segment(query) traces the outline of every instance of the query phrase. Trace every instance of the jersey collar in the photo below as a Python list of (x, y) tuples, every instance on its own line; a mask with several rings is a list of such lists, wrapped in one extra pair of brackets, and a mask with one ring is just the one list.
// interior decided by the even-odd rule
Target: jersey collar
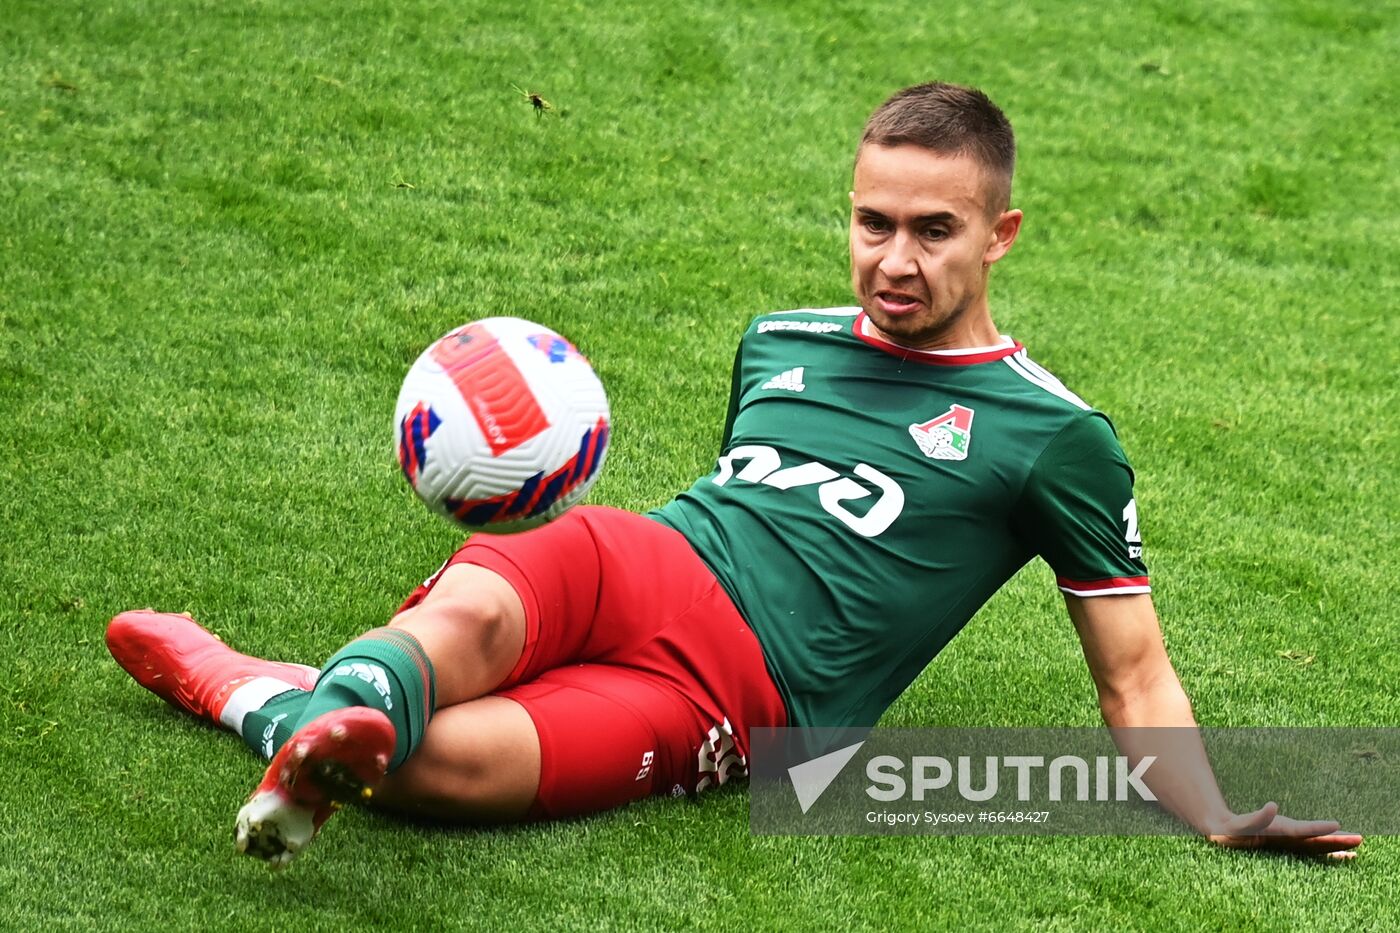
[(1008, 336), (1003, 335), (1000, 343), (994, 346), (943, 350), (922, 350), (900, 346), (868, 332), (867, 315), (862, 311), (857, 316), (853, 325), (853, 333), (859, 339), (873, 347), (904, 360), (910, 360), (933, 365), (969, 365), (1000, 360), (1024, 349), (1023, 345)]

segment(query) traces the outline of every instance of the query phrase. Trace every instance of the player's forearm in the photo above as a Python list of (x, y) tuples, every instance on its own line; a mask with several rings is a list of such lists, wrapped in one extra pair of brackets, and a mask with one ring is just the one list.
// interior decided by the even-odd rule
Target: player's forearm
[(1170, 672), (1135, 690), (1124, 694), (1101, 697), (1101, 711), (1119, 749), (1134, 768), (1146, 755), (1156, 758), (1141, 778), (1165, 809), (1203, 834), (1215, 833), (1231, 813), (1219, 789), (1199, 734), (1189, 700), (1174, 673)]

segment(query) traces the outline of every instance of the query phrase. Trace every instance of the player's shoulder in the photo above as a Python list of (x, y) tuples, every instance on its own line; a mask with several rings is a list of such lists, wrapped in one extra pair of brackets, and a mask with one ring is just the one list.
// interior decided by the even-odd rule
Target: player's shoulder
[(1008, 391), (1031, 401), (1037, 402), (1048, 409), (1073, 418), (1081, 413), (1097, 413), (1096, 409), (1070, 388), (1049, 370), (1035, 361), (1024, 346), (1018, 344), (1016, 350), (1000, 360), (1002, 367), (999, 371)]
[(1070, 388), (1046, 367), (1036, 362), (1023, 346), (1018, 345), (1016, 352), (1009, 354), (995, 365), (994, 370), (997, 374), (997, 393), (1029, 423), (1038, 424), (1048, 442), (1055, 446), (1114, 447), (1118, 445), (1117, 430), (1109, 416)]
[(758, 315), (750, 321), (745, 336), (775, 333), (800, 334), (828, 334), (851, 330), (854, 321), (861, 311), (860, 307), (833, 307), (829, 308), (805, 308), (770, 312)]
[(1045, 443), (1037, 457), (1044, 461), (1048, 453), (1055, 452), (1055, 456), (1082, 460), (1092, 451), (1098, 451), (1117, 461), (1124, 457), (1117, 430), (1107, 414), (1089, 403), (1047, 369), (1034, 361), (1022, 346), (1004, 359), (999, 394), (1015, 400), (1013, 407), (1019, 410), (1027, 425), (1036, 424)]

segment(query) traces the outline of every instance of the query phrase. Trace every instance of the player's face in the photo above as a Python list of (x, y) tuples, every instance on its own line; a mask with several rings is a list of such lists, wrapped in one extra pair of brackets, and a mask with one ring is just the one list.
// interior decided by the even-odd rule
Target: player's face
[(982, 168), (968, 155), (942, 155), (910, 144), (890, 147), (868, 144), (861, 148), (855, 169), (850, 226), (850, 243), (853, 291), (874, 327), (889, 341), (918, 349), (942, 349), (990, 345), (999, 339), (988, 310), (986, 292), (988, 269), (1010, 249), (1021, 224), (1021, 212), (989, 209), (989, 187)]

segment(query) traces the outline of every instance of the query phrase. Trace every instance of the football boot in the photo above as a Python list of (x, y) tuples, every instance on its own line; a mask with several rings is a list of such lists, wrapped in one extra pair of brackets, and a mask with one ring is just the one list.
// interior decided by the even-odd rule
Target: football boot
[(395, 748), (395, 729), (385, 713), (366, 707), (348, 707), (323, 714), (298, 730), (273, 757), (260, 784), (237, 814), (235, 830), (236, 851), (261, 859), (274, 869), (283, 868), (307, 846), (330, 816), (347, 803), (367, 802), (385, 774)]
[(289, 688), (312, 691), (320, 672), (307, 665), (269, 661), (236, 652), (186, 614), (159, 613), (148, 609), (123, 612), (112, 619), (106, 630), (106, 644), (114, 659), (142, 686), (178, 708), (225, 728), (234, 728), (234, 722), (221, 720), (230, 698), (238, 688), (266, 678), (257, 691), (260, 703)]

